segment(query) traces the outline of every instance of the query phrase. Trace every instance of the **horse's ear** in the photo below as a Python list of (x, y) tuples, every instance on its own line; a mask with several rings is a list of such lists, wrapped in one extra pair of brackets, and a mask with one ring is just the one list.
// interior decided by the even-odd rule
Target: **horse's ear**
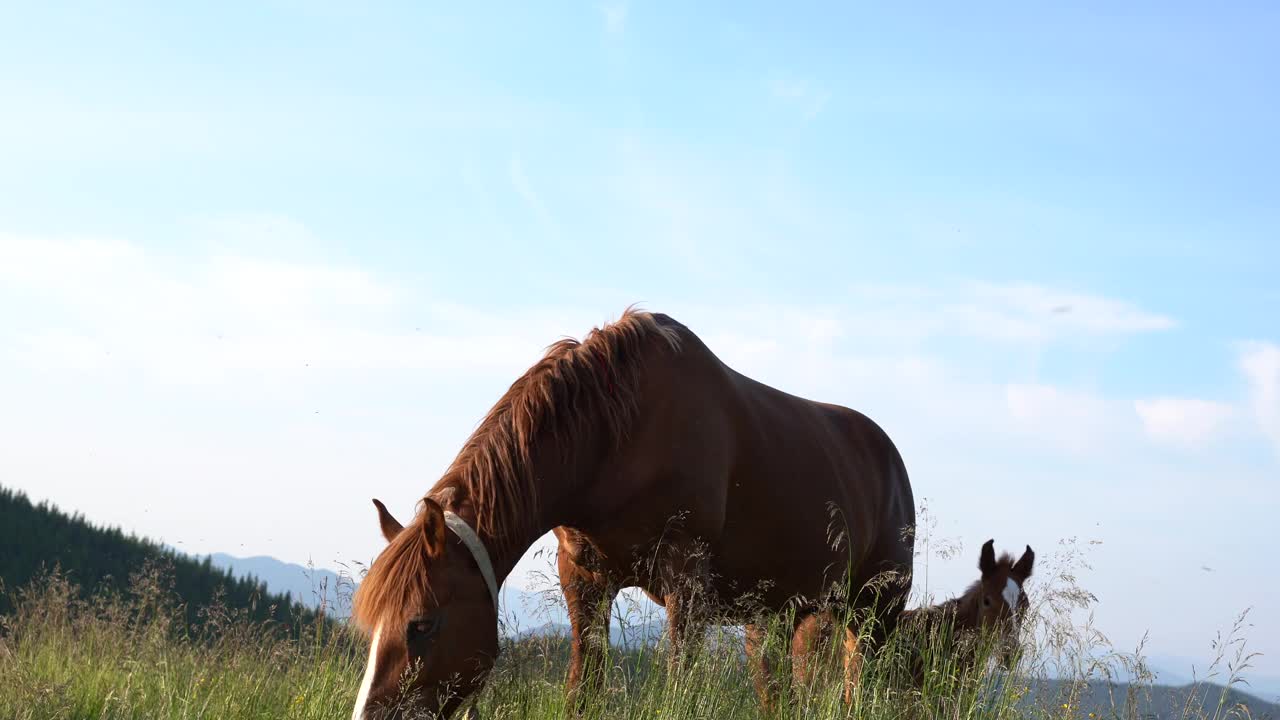
[(383, 503), (376, 498), (372, 500), (378, 511), (381, 530), (384, 537), (389, 544), (399, 533), (403, 527), (389, 512)]
[(993, 572), (996, 568), (996, 561), (994, 551), (994, 540), (990, 539), (982, 546), (979, 564), (979, 568), (983, 575)]
[(424, 536), (424, 544), (428, 557), (438, 557), (443, 551), (445, 546), (445, 537), (446, 527), (443, 508), (434, 500), (424, 497), (422, 501), (423, 506), (422, 513), (421, 530)]
[(1022, 556), (1012, 568), (1011, 573), (1021, 582), (1031, 576), (1035, 557), (1034, 553), (1028, 544)]

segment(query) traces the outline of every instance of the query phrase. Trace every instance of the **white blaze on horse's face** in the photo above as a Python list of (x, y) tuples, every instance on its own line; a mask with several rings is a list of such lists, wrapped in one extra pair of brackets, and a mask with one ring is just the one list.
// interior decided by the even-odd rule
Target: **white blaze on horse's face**
[(1017, 583), (1012, 578), (1008, 578), (1006, 582), (1006, 586), (1002, 593), (1003, 598), (1011, 613), (1016, 613), (1018, 600), (1020, 596), (1021, 590)]
[(365, 674), (358, 695), (352, 715), (352, 720), (363, 720), (365, 706), (376, 672), (376, 664), (382, 627), (380, 623), (373, 633), (370, 647), (370, 651)]

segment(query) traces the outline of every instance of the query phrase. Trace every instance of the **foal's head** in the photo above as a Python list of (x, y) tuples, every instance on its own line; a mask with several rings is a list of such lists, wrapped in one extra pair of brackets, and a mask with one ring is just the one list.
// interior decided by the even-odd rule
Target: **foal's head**
[(378, 509), (382, 532), (388, 543), (359, 586), (353, 604), (353, 618), (372, 633), (370, 652), (360, 692), (352, 716), (353, 720), (381, 718), (393, 719), (425, 710), (447, 719), (471, 693), (477, 690), (493, 664), (498, 653), (497, 616), (492, 595), (475, 557), (455, 532), (449, 532), (441, 505), (424, 497), (422, 512), (407, 526), (402, 526), (377, 499), (373, 501)]
[(988, 540), (982, 547), (979, 562), (981, 578), (970, 587), (961, 601), (957, 625), (974, 630), (991, 629), (997, 631), (1004, 649), (1001, 660), (1007, 663), (1012, 645), (1016, 642), (1019, 625), (1030, 605), (1023, 587), (1025, 581), (1032, 575), (1035, 554), (1028, 544), (1021, 557), (1015, 563), (1011, 554), (1005, 553), (996, 559), (992, 540)]

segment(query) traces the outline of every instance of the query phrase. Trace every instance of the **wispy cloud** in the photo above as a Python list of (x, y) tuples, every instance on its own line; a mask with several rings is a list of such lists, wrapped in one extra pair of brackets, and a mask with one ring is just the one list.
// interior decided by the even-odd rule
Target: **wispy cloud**
[(517, 193), (528, 208), (534, 215), (544, 231), (553, 236), (558, 235), (558, 226), (553, 217), (546, 207), (540, 195), (536, 190), (526, 174), (523, 162), (519, 155), (512, 154), (509, 164), (509, 175), (513, 186)]
[(1054, 342), (1081, 341), (1090, 342), (1103, 337), (1158, 332), (1178, 327), (1175, 319), (1123, 299), (1029, 283), (1003, 284), (968, 282), (925, 287), (906, 285), (855, 286), (850, 310), (843, 314), (844, 321), (855, 326), (854, 334), (864, 335), (868, 333), (909, 341), (937, 337), (965, 337), (1012, 345), (1042, 345)]
[(775, 72), (768, 78), (767, 82), (770, 92), (775, 98), (791, 104), (798, 109), (806, 120), (811, 120), (822, 112), (832, 97), (832, 93), (824, 87), (812, 80)]
[(1141, 421), (1147, 436), (1160, 443), (1191, 448), (1201, 448), (1231, 420), (1236, 410), (1229, 404), (1201, 399), (1177, 397), (1159, 397), (1134, 401), (1134, 409)]
[(629, 3), (625, 0), (620, 1), (603, 3), (599, 7), (603, 17), (605, 32), (611, 35), (621, 34), (625, 29), (629, 11)]
[(1077, 333), (1085, 335), (1120, 335), (1165, 330), (1176, 327), (1176, 321), (1171, 317), (1145, 310), (1125, 301), (1098, 295), (1067, 291), (1034, 284), (1018, 284), (998, 285), (981, 283), (969, 287), (970, 296), (979, 302), (976, 308), (962, 303), (951, 307), (960, 316), (976, 309), (977, 314), (969, 326), (981, 325), (990, 318), (982, 317), (983, 308), (993, 308), (999, 313), (998, 322), (992, 326), (997, 333), (1030, 338), (1041, 338), (1057, 333)]
[[(1142, 432), (1126, 401), (1082, 389), (1041, 382), (1012, 381), (1006, 376), (968, 369), (941, 348), (901, 341), (902, 337), (931, 336), (944, 332), (945, 322), (928, 316), (928, 297), (915, 307), (900, 305), (890, 308), (800, 306), (686, 307), (680, 311), (726, 362), (753, 377), (804, 396), (824, 398), (866, 409), (894, 426), (910, 427), (911, 434), (940, 434), (995, 448), (1016, 438), (1021, 448), (1050, 452), (1077, 452), (1129, 444)], [(900, 325), (915, 325), (907, 331)]]

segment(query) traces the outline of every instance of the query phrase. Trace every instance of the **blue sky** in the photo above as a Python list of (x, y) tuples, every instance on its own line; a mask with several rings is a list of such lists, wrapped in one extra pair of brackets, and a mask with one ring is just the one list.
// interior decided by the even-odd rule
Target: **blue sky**
[(1280, 209), (1280, 96), (1274, 82), (1278, 9), (1266, 4), (1079, 4), (1067, 9), (1008, 4), (900, 7), (557, 3), (436, 7), (277, 2), (182, 8), (150, 3), (10, 7), (0, 29), (0, 379), (0, 475), (36, 496), (189, 548), (324, 564), (367, 560), (380, 547), (368, 496), (407, 512), (504, 387), (560, 335), (579, 335), (637, 301), (683, 319), (733, 366), (788, 391), (843, 403), (872, 414), (900, 442), (919, 495), (967, 554), (931, 565), (940, 594), (962, 590), (984, 539), (1052, 550), (1061, 538), (1098, 539), (1084, 582), (1098, 594), (1097, 622), (1122, 646), (1149, 629), (1158, 652), (1196, 658), (1241, 609), (1253, 605), (1251, 640), (1267, 672), (1280, 675), (1280, 590), (1270, 572), (1280, 465)]

